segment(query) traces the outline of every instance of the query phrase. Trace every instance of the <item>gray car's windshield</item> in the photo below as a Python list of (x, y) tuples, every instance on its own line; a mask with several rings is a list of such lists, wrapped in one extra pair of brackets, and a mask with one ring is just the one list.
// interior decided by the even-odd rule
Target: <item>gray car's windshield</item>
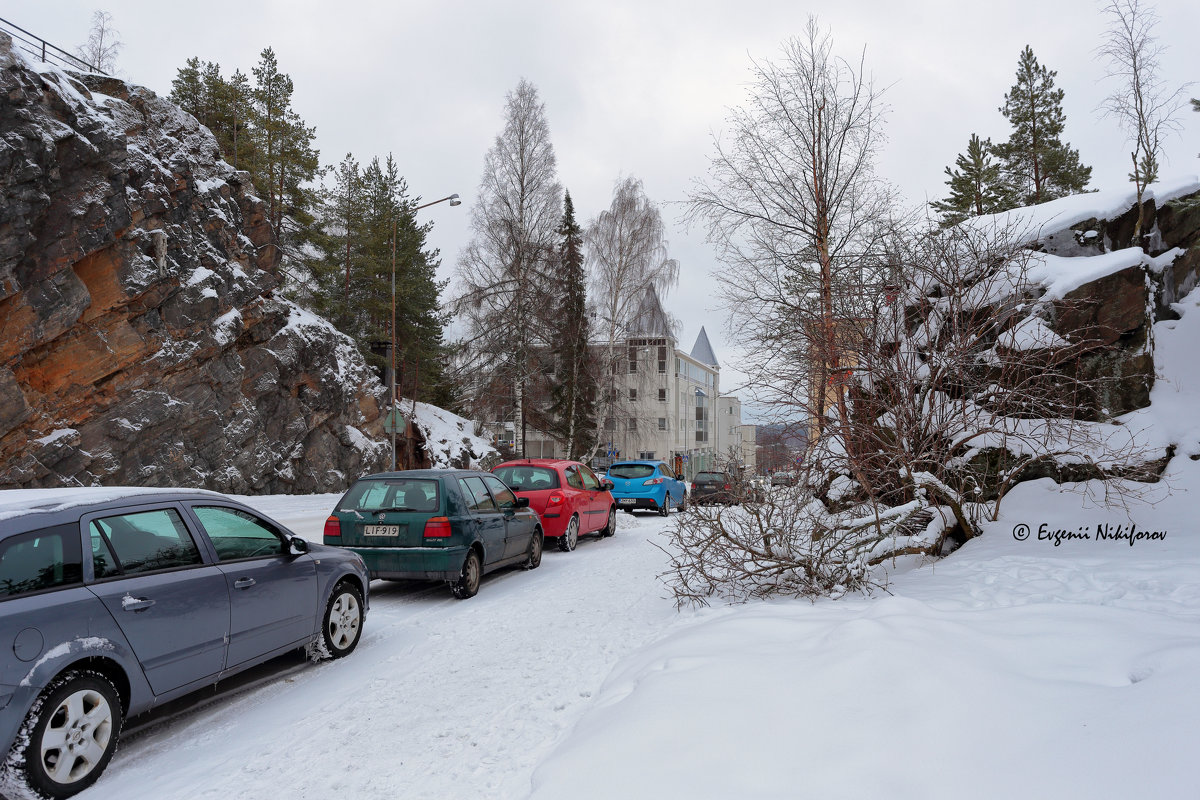
[(402, 511), (425, 512), (437, 511), (440, 506), (439, 483), (436, 479), (386, 478), (362, 480), (353, 485), (339, 505), (340, 509), (351, 509), (359, 511)]
[(610, 478), (632, 479), (648, 477), (654, 473), (655, 469), (654, 465), (638, 464), (618, 464), (612, 466), (607, 473)]

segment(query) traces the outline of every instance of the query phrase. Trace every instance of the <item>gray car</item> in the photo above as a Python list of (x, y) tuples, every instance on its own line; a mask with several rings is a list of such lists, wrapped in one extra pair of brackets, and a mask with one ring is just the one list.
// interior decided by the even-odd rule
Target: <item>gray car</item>
[(274, 521), (223, 495), (200, 490), (97, 489), (0, 491), (0, 754), (8, 754), (0, 770), (0, 794), (22, 794), (28, 790), (54, 797), (67, 797), (93, 784), (111, 759), (124, 720), (291, 650), (308, 646), (317, 657), (339, 658), (355, 650), (368, 604), (368, 575), (360, 557), (350, 552), (308, 543)]

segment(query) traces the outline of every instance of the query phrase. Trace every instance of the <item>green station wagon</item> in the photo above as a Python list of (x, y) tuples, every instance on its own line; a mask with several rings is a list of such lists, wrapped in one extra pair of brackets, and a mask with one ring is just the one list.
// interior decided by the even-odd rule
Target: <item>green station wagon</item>
[(324, 525), (324, 543), (352, 550), (364, 559), (371, 578), (443, 580), (449, 583), (456, 598), (465, 599), (477, 594), (482, 574), (507, 566), (520, 565), (530, 570), (540, 565), (544, 535), (538, 515), (528, 507), (528, 498), (519, 498), (495, 475), (481, 471), (433, 469), (374, 474), (361, 478), (343, 496)]

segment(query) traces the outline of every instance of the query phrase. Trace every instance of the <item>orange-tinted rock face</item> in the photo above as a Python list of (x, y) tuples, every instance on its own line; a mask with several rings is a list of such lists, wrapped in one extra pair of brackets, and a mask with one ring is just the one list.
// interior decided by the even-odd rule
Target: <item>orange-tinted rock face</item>
[(220, 160), (216, 141), (194, 119), (146, 89), (95, 76), (77, 78), (26, 63), (0, 35), (0, 164), (5, 200), (0, 215), (0, 489), (82, 483), (200, 486), (234, 492), (339, 491), (361, 473), (383, 467), (388, 456), (378, 418), (384, 392), (348, 339), (273, 293), (278, 284), (276, 239), (247, 177)]

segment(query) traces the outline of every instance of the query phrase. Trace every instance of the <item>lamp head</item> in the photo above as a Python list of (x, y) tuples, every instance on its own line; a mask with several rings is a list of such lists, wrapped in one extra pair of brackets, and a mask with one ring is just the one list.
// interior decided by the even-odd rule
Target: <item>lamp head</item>
[(456, 193), (450, 196), (449, 201), (449, 206), (456, 206), (461, 204), (461, 200), (458, 194)]

